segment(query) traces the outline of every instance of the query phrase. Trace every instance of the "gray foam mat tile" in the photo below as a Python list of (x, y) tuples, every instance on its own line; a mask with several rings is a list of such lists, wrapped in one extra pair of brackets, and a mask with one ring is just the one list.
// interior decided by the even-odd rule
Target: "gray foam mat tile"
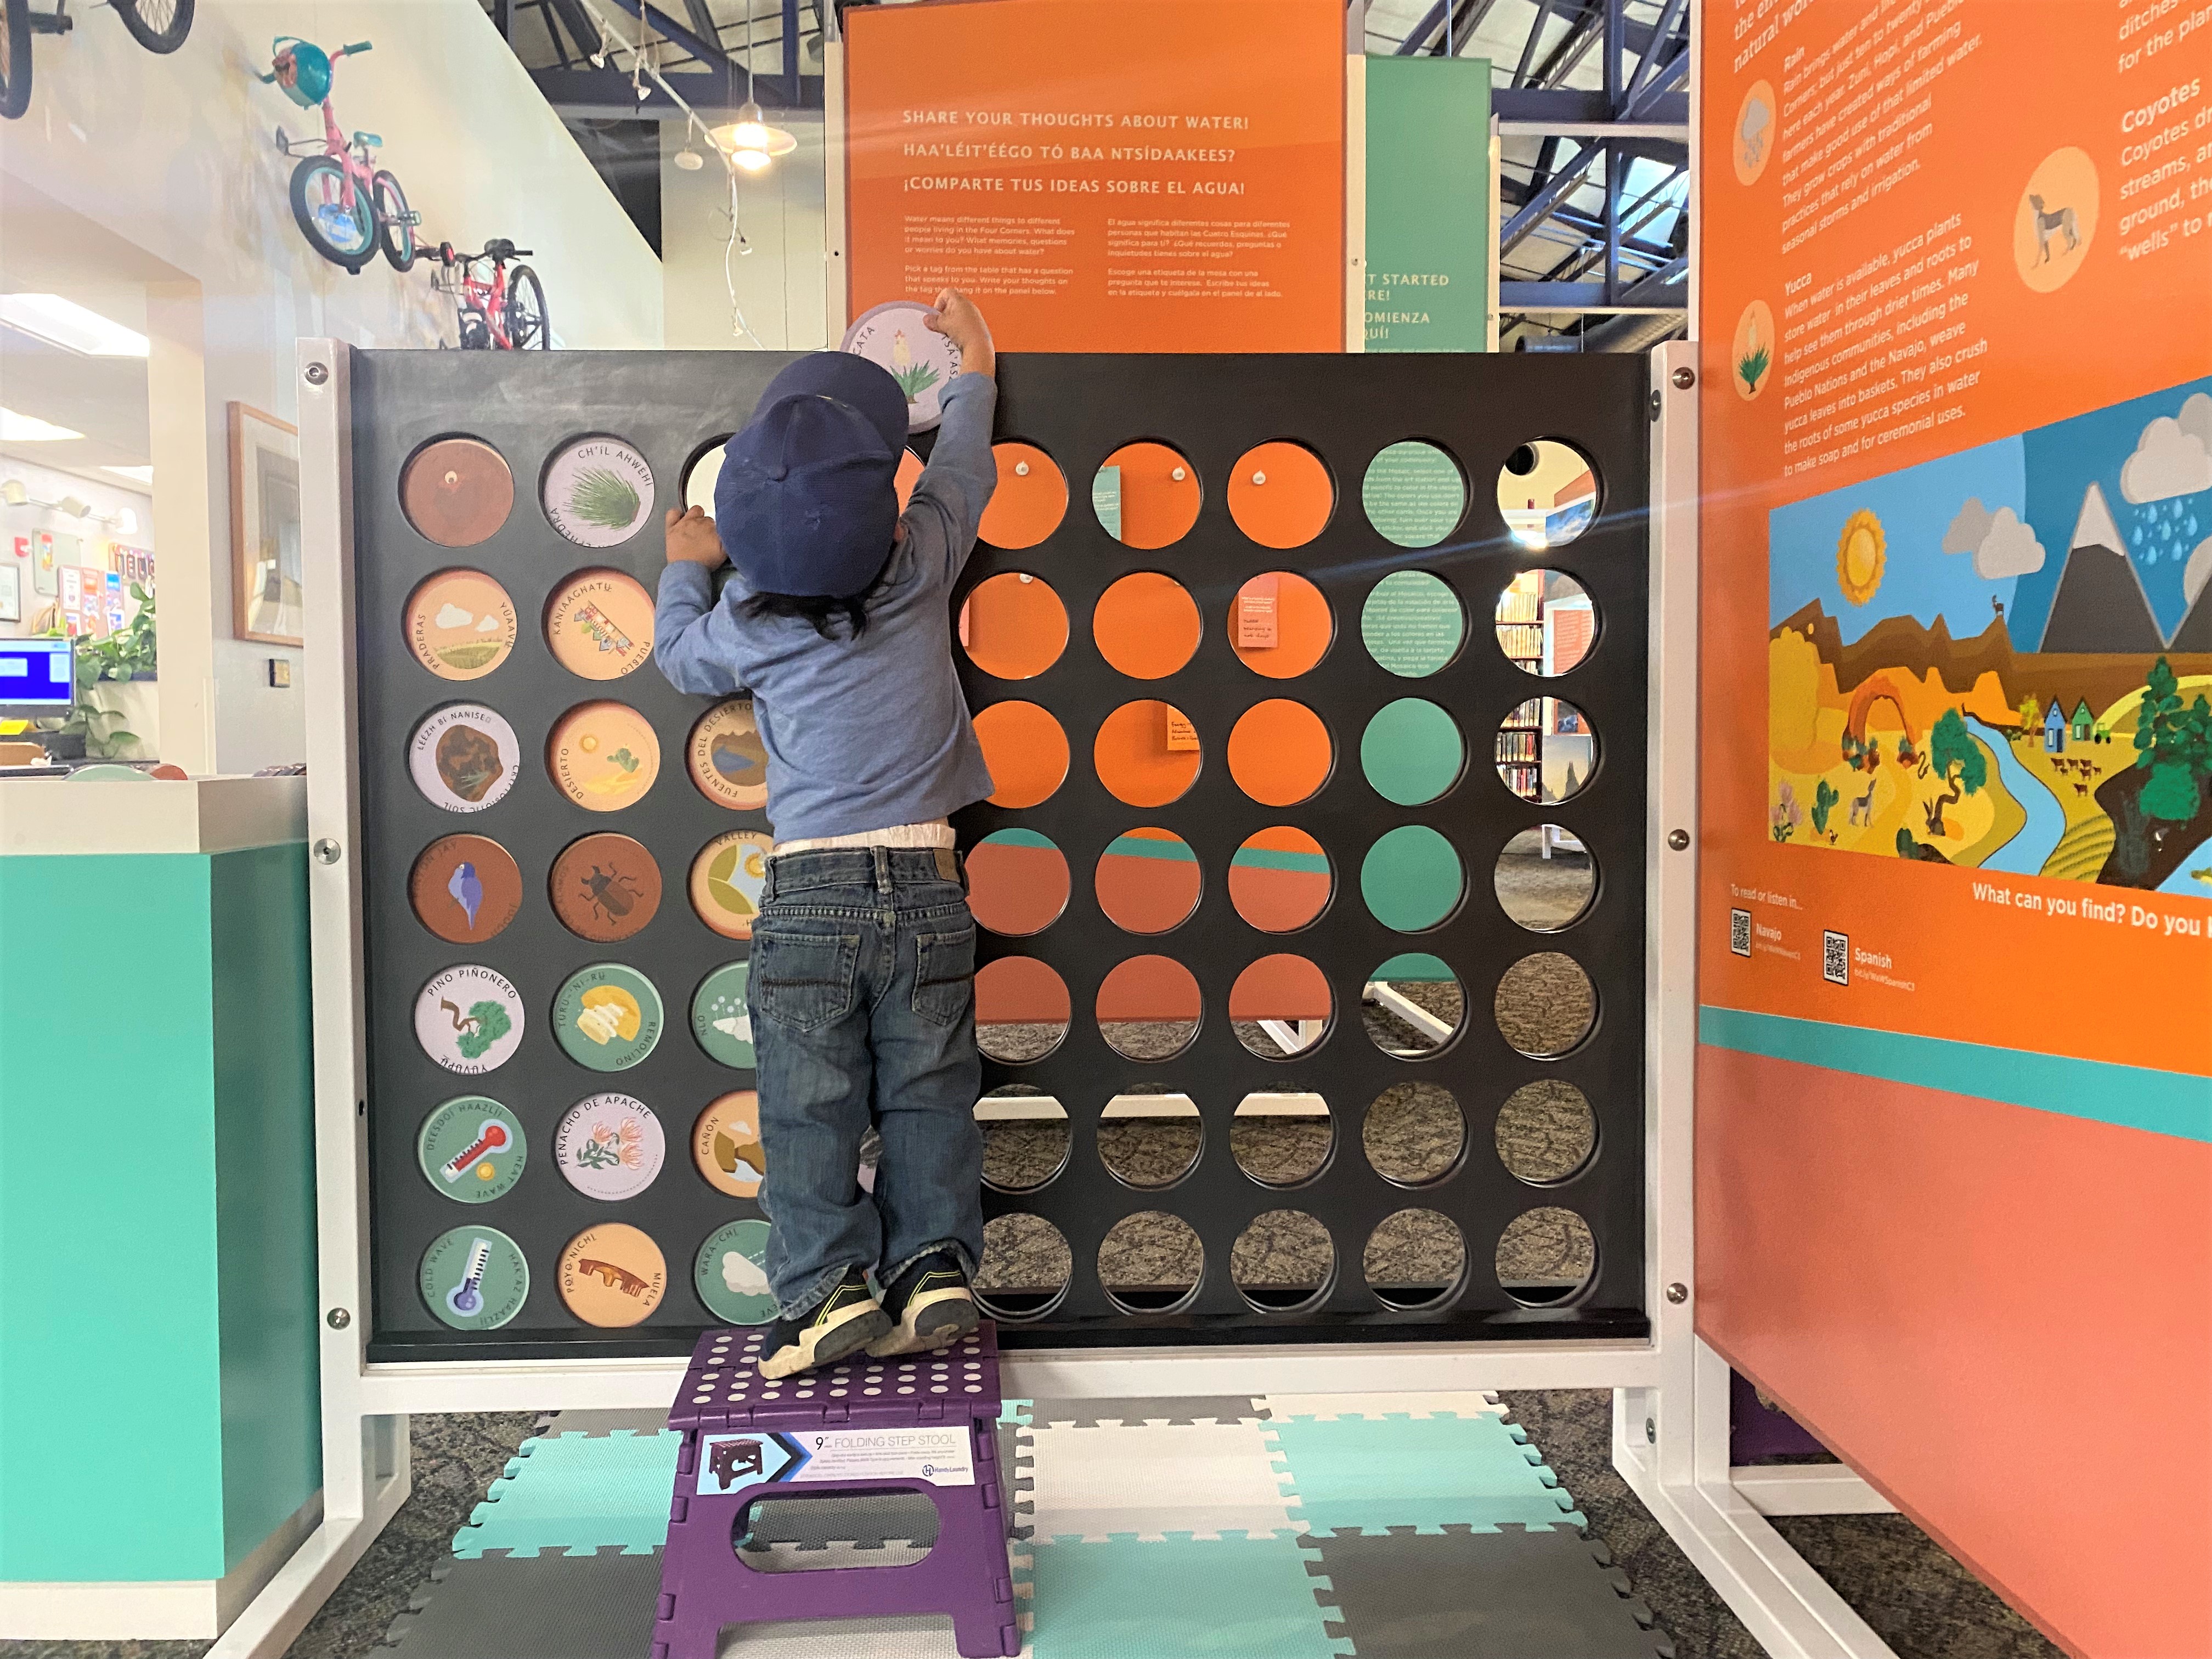
[(1141, 1398), (1102, 1397), (1068, 1401), (1042, 1399), (1032, 1401), (1028, 1413), (1032, 1426), (1094, 1426), (1110, 1422), (1133, 1426), (1159, 1421), (1186, 1426), (1206, 1421), (1228, 1423), (1253, 1419), (1266, 1420), (1272, 1415), (1261, 1400), (1250, 1396), (1207, 1396)]
[(627, 1431), (641, 1436), (653, 1436), (666, 1429), (668, 1411), (664, 1407), (618, 1410), (571, 1410), (548, 1413), (540, 1419), (532, 1433), (538, 1437), (578, 1434), (596, 1437)]
[[(928, 1495), (916, 1492), (890, 1492), (861, 1496), (823, 1496), (758, 1498), (748, 1506), (748, 1544), (776, 1545), (813, 1550), (836, 1546), (879, 1550), (890, 1542), (917, 1547), (925, 1552), (939, 1535), (941, 1518)], [(880, 1556), (871, 1564), (884, 1565)]]
[(409, 1612), (393, 1623), (385, 1640), (398, 1646), (399, 1659), (627, 1659), (649, 1652), (662, 1570), (661, 1554), (627, 1555), (613, 1550), (590, 1556), (489, 1557), (457, 1560), (415, 1595)]
[(1674, 1659), (1675, 1648), (1644, 1606), (1630, 1598), (1627, 1577), (1613, 1568), (1605, 1547), (1565, 1528), (1532, 1531), (1510, 1524), (1492, 1534), (1451, 1528), (1438, 1534), (1421, 1534), (1408, 1528), (1375, 1536), (1345, 1529), (1302, 1539), (1312, 1571), (1333, 1585), (1335, 1612), (1359, 1659)]

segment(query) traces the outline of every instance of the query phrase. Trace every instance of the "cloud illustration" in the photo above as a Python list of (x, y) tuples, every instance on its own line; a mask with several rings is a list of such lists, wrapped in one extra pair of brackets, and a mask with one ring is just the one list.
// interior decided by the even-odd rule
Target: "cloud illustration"
[(1941, 547), (1946, 554), (1972, 553), (1976, 575), (1985, 580), (1999, 580), (2033, 573), (2043, 567), (2046, 554), (2030, 526), (2021, 521), (2008, 505), (1991, 513), (1976, 497), (1968, 499), (1945, 533)]
[(2180, 418), (2160, 416), (2151, 421), (2142, 432), (2137, 447), (2123, 467), (2121, 477), (2122, 495), (2129, 502), (2141, 505), (2212, 489), (2212, 398), (2199, 392), (2184, 403)]
[(762, 1267), (749, 1257), (736, 1250), (725, 1251), (720, 1261), (720, 1273), (726, 1286), (732, 1294), (760, 1296), (770, 1294), (770, 1285)]
[(434, 619), (436, 625), (442, 629), (452, 629), (465, 626), (474, 620), (473, 613), (449, 601), (442, 606)]
[(500, 626), (499, 618), (493, 614), (486, 613), (477, 622), (475, 631), (481, 634), (496, 631)]

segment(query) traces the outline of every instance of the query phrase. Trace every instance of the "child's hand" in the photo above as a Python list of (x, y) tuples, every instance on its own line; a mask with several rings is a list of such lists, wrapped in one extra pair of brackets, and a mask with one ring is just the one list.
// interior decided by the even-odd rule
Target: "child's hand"
[(665, 514), (668, 562), (693, 562), (711, 569), (725, 562), (726, 554), (714, 521), (702, 508), (695, 505), (684, 513), (672, 508)]
[(962, 373), (992, 376), (995, 371), (995, 352), (990, 332), (981, 313), (973, 301), (957, 289), (948, 288), (936, 299), (934, 313), (928, 319), (928, 327), (949, 338), (962, 354)]

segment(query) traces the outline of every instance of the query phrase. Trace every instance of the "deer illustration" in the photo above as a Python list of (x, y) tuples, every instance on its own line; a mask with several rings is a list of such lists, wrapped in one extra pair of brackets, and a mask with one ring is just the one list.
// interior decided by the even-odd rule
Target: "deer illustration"
[(2080, 244), (2075, 211), (2070, 207), (2062, 207), (2055, 213), (2047, 211), (2043, 198), (2039, 195), (2030, 194), (2027, 199), (2035, 215), (2035, 229), (2039, 248), (2039, 264), (2051, 258), (2053, 234), (2063, 234), (2067, 252), (2073, 252)]
[(1872, 805), (1877, 781), (1870, 777), (1866, 792), (1850, 803), (1848, 822), (1850, 826), (1856, 827), (1863, 823), (1870, 823)]

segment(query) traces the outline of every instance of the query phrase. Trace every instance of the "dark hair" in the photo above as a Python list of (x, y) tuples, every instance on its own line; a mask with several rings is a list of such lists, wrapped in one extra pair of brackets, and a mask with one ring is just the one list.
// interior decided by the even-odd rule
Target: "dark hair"
[(774, 617), (789, 617), (805, 621), (823, 640), (835, 640), (834, 623), (842, 617), (850, 639), (858, 640), (867, 629), (869, 605), (878, 598), (888, 579), (890, 563), (889, 558), (866, 588), (856, 594), (843, 596), (811, 596), (758, 592), (748, 595), (738, 607), (748, 619), (761, 620)]

